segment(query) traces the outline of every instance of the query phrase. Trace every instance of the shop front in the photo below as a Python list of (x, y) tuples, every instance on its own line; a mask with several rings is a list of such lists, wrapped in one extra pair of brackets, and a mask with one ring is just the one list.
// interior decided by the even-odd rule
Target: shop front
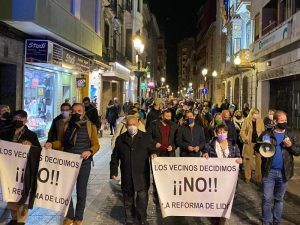
[(51, 125), (52, 120), (60, 113), (60, 105), (64, 102), (68, 102), (72, 104), (76, 102), (81, 102), (83, 97), (88, 96), (89, 75), (89, 67), (90, 63), (88, 59), (57, 44), (47, 40), (26, 40), (24, 75), (24, 81), (23, 108), (29, 114), (27, 126), (37, 134), (39, 139), (45, 140)]
[(127, 91), (132, 89), (131, 88), (130, 70), (124, 66), (117, 62), (113, 62), (115, 63), (110, 63), (111, 69), (107, 71), (102, 74), (102, 101), (101, 106), (102, 112), (101, 110), (102, 115), (105, 115), (107, 105), (108, 105), (109, 101), (115, 98), (116, 97), (122, 105), (127, 95)]

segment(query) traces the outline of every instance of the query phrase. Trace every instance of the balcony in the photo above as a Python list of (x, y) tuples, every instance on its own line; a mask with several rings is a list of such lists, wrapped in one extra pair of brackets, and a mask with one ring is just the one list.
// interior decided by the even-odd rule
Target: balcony
[(222, 69), (225, 75), (229, 75), (235, 74), (238, 72), (237, 69), (236, 64), (235, 66), (234, 60), (238, 55), (241, 60), (241, 64), (238, 66), (243, 67), (247, 67), (244, 69), (239, 69), (239, 71), (246, 71), (250, 69), (251, 67), (250, 54), (250, 50), (248, 49), (241, 49), (240, 51), (235, 54), (231, 56), (227, 56), (229, 57), (229, 62), (228, 62), (222, 66)]
[(121, 53), (112, 48), (106, 48), (102, 49), (104, 50), (102, 54), (102, 56), (103, 60), (107, 63), (113, 62), (117, 62), (121, 64), (125, 65), (126, 61), (126, 57)]
[(88, 55), (92, 55), (95, 54), (101, 56), (102, 52), (102, 39), (95, 31), (91, 29), (74, 16), (55, 1), (49, 0), (38, 1), (36, 0), (29, 0), (25, 1), (21, 0), (8, 0), (4, 1), (0, 1), (0, 19), (11, 26), (23, 32), (31, 35), (40, 37), (43, 36), (49, 37), (74, 48)]

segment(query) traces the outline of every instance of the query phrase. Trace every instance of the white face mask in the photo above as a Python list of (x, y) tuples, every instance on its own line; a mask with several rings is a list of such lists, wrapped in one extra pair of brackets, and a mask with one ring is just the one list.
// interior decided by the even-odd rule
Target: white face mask
[(268, 115), (269, 119), (273, 121), (273, 115)]
[(62, 111), (61, 115), (65, 118), (69, 118), (70, 114), (70, 111)]
[(138, 127), (134, 125), (130, 125), (132, 126), (128, 126), (127, 129), (130, 135), (135, 135), (138, 131)]

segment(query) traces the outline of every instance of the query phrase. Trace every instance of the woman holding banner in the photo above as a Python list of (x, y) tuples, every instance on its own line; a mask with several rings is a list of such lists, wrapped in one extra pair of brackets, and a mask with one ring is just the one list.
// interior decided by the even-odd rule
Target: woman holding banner
[[(237, 158), (235, 162), (239, 164), (242, 164), (242, 160), (240, 155), (240, 151), (237, 145), (233, 145), (232, 142), (227, 139), (228, 135), (228, 128), (225, 124), (221, 124), (216, 126), (215, 131), (215, 136), (208, 145), (207, 143), (205, 147), (203, 150), (203, 155), (207, 160), (209, 157), (214, 158)], [(212, 225), (221, 225), (225, 224), (226, 219), (222, 217), (220, 218), (213, 218), (211, 219)]]

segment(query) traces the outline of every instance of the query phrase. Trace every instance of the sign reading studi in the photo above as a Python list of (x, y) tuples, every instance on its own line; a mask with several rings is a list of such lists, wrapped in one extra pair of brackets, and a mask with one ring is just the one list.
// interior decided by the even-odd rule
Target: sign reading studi
[(234, 159), (223, 159), (213, 158), (209, 159), (201, 158), (190, 158), (187, 161), (186, 158), (166, 157), (156, 157), (152, 162), (153, 173), (159, 197), (162, 215), (163, 217), (174, 216), (218, 217), (223, 217), (228, 218), (230, 217), (237, 181), (239, 168)]
[(26, 48), (25, 49), (25, 54), (26, 62), (32, 62), (43, 63), (47, 63), (48, 61), (48, 41), (46, 40), (34, 40), (28, 39), (25, 44)]

